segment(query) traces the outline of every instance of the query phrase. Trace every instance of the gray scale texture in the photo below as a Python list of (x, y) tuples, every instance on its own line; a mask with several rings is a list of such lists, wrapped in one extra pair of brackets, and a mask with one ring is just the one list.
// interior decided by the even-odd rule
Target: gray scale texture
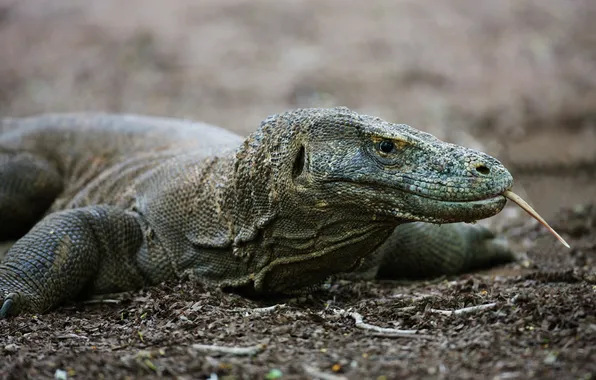
[(464, 224), (497, 214), (507, 202), (501, 194), (512, 186), (512, 176), (496, 159), (477, 151), (444, 142), (404, 124), (395, 124), (341, 107), (329, 109), (299, 109), (268, 117), (247, 139), (215, 126), (187, 121), (128, 115), (83, 114), (46, 115), (0, 121), (0, 241), (16, 240), (0, 264), (0, 317), (26, 312), (45, 312), (64, 302), (96, 294), (135, 289), (189, 274), (231, 290), (261, 295), (307, 291), (335, 274), (363, 278), (422, 278), (473, 270), (514, 259), (505, 242), (480, 226)]

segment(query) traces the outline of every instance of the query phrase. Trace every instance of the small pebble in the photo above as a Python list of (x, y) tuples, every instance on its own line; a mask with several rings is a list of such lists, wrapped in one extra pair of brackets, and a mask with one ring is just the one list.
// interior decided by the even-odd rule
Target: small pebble
[(14, 352), (18, 351), (18, 346), (15, 344), (7, 344), (4, 348), (5, 351), (10, 352)]
[(57, 369), (55, 373), (54, 378), (57, 380), (67, 380), (68, 376), (67, 377), (67, 372), (63, 370), (59, 369)]

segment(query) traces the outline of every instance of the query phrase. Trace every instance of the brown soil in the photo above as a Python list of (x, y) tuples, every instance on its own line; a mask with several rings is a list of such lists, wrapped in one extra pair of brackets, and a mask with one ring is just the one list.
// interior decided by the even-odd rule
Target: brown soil
[[(275, 378), (276, 370), (286, 378), (326, 378), (329, 374), (349, 378), (406, 378), (589, 379), (596, 371), (596, 263), (596, 207), (589, 206), (563, 213), (554, 226), (568, 238), (573, 250), (567, 250), (554, 243), (553, 238), (531, 222), (513, 226), (510, 234), (519, 242), (530, 239), (532, 247), (524, 260), (488, 274), (467, 275), (426, 284), (334, 282), (324, 290), (302, 299), (282, 299), (267, 303), (249, 300), (190, 282), (168, 284), (134, 293), (117, 304), (71, 305), (45, 315), (23, 316), (0, 322), (0, 349), (4, 358), (0, 372), (6, 378), (50, 378), (60, 369), (76, 378), (104, 378), (177, 376), (181, 378), (207, 378), (216, 374), (221, 378)], [(202, 353), (192, 348), (196, 343), (232, 347), (243, 347), (265, 344), (264, 351), (248, 357)], [(382, 327), (419, 330), (418, 335), (402, 337), (357, 328), (350, 312), (360, 312), (365, 322)], [(438, 314), (432, 309), (453, 310), (495, 302), (494, 308), (453, 316)], [(250, 309), (277, 304), (285, 305), (274, 310), (257, 312)]]
[[(269, 113), (302, 106), (345, 105), (395, 121), (403, 121), (449, 140), (485, 150), (504, 160), (516, 179), (515, 190), (529, 200), (574, 247), (568, 251), (514, 207), (486, 222), (507, 235), (520, 254), (520, 261), (491, 271), (438, 280), (432, 283), (358, 282), (335, 281), (317, 293), (304, 298), (254, 301), (191, 282), (167, 284), (126, 295), (117, 303), (73, 304), (47, 314), (0, 321), (0, 378), (156, 378), (295, 378), (596, 379), (596, 55), (596, 2), (589, 0), (547, 1), (539, 0), (485, 2), (457, 0), (348, 2), (237, 0), (118, 1), (114, 0), (0, 0), (0, 113), (17, 116), (47, 111), (101, 110), (192, 117), (246, 133)], [(246, 347), (262, 344), (264, 349), (251, 356), (204, 353), (192, 344)], [(360, 313), (366, 322), (380, 327), (419, 330), (415, 336), (398, 336), (357, 328), (352, 313)], [(457, 316), (436, 312), (495, 303), (492, 307)], [(286, 305), (272, 310), (250, 311), (276, 304)]]

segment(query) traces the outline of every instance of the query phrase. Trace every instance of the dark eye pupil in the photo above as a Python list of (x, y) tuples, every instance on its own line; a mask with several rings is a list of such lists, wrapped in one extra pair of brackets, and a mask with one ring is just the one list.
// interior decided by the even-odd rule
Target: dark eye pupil
[(394, 148), (394, 144), (393, 142), (388, 140), (383, 140), (385, 141), (381, 141), (379, 147), (382, 152), (386, 153), (390, 153)]

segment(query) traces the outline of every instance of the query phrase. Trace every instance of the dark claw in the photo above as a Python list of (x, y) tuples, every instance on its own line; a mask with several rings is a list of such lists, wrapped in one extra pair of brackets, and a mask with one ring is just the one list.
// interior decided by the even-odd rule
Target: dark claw
[(1, 308), (0, 309), (0, 319), (2, 319), (8, 317), (14, 303), (12, 299), (10, 298), (6, 298), (8, 299), (5, 299), (3, 304)]

